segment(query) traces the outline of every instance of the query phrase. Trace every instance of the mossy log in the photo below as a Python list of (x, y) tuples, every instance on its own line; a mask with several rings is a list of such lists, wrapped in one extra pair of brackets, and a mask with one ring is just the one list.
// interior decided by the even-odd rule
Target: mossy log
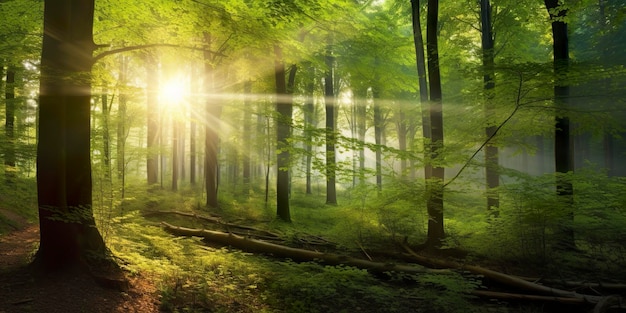
[(403, 246), (413, 259), (416, 262), (420, 264), (427, 264), (440, 267), (464, 270), (476, 274), (481, 275), (496, 282), (512, 287), (529, 291), (535, 292), (553, 297), (556, 299), (567, 298), (574, 299), (579, 303), (586, 303), (595, 304), (599, 303), (605, 299), (605, 297), (592, 295), (581, 294), (576, 292), (553, 288), (525, 280), (521, 278), (484, 268), (478, 266), (462, 264), (453, 261), (439, 260), (425, 257), (417, 254), (404, 243)]
[(165, 222), (161, 222), (161, 224), (167, 232), (179, 236), (188, 236), (201, 237), (210, 242), (233, 247), (248, 252), (262, 253), (298, 261), (319, 261), (331, 265), (344, 265), (351, 266), (375, 272), (400, 272), (412, 274), (450, 272), (447, 270), (436, 270), (413, 266), (400, 264), (376, 262), (330, 253), (326, 253), (290, 247), (248, 238), (234, 234), (202, 229), (195, 229), (175, 226)]

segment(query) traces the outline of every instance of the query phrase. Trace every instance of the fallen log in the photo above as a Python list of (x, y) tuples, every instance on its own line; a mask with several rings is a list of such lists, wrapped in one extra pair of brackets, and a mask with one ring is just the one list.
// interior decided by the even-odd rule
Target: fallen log
[(447, 270), (436, 270), (400, 264), (375, 262), (337, 254), (327, 253), (295, 248), (243, 237), (231, 233), (227, 233), (203, 229), (195, 229), (175, 226), (165, 222), (160, 223), (166, 231), (172, 234), (180, 236), (186, 236), (201, 237), (211, 242), (227, 246), (231, 246), (249, 252), (255, 252), (274, 255), (278, 257), (287, 258), (297, 261), (320, 261), (326, 264), (333, 265), (346, 265), (381, 273), (384, 272), (400, 272), (412, 274), (429, 273), (451, 273)]
[(204, 221), (223, 226), (230, 231), (230, 228), (235, 228), (245, 230), (253, 231), (259, 234), (259, 236), (269, 240), (282, 240), (280, 235), (266, 230), (257, 228), (250, 226), (242, 225), (226, 222), (219, 218), (210, 216), (199, 215), (195, 213), (188, 212), (174, 211), (153, 211), (144, 213), (145, 216), (158, 215), (166, 215), (166, 214), (183, 216), (188, 217), (192, 217)]
[(537, 295), (522, 294), (499, 292), (490, 291), (482, 290), (475, 290), (470, 293), (476, 296), (502, 300), (534, 301), (555, 302), (566, 304), (571, 304), (575, 305), (586, 304), (585, 300), (576, 298), (564, 297), (541, 296)]
[(431, 259), (421, 256), (416, 253), (404, 243), (402, 243), (405, 250), (420, 264), (433, 264), (440, 267), (451, 268), (468, 271), (474, 274), (480, 275), (497, 282), (513, 287), (557, 297), (577, 299), (592, 304), (597, 304), (605, 298), (600, 296), (587, 295), (561, 289), (553, 288), (538, 284), (513, 276), (477, 266), (462, 264), (456, 262), (450, 261)]

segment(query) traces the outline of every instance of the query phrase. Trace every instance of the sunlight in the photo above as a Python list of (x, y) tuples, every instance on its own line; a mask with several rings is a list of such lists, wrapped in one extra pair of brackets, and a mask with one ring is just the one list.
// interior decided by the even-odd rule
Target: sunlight
[(170, 109), (175, 109), (183, 103), (185, 98), (187, 94), (187, 85), (185, 81), (179, 77), (173, 77), (175, 78), (168, 79), (162, 86), (159, 93), (160, 102), (161, 106), (167, 110)]

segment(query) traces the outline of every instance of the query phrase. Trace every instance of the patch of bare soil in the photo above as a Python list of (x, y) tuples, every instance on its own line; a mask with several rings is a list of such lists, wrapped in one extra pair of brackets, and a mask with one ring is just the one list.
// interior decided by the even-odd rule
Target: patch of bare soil
[(44, 312), (48, 313), (99, 312), (159, 312), (159, 301), (157, 289), (147, 277), (138, 276), (129, 278), (130, 284), (129, 290), (124, 292), (103, 288), (95, 283), (94, 279), (88, 275), (75, 271), (62, 272), (35, 278), (27, 266), (39, 237), (38, 227), (34, 225), (29, 225), (24, 228), (0, 237), (0, 313), (19, 312)]

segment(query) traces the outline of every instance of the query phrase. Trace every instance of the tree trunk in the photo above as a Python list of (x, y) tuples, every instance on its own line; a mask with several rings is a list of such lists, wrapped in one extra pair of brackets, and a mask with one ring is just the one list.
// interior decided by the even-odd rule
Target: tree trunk
[(13, 66), (9, 66), (6, 74), (5, 97), (5, 110), (6, 115), (5, 126), (5, 131), (7, 142), (3, 148), (4, 152), (5, 178), (8, 183), (12, 183), (16, 175), (15, 133), (14, 131), (15, 123), (15, 109), (16, 105), (15, 92), (15, 69)]
[(118, 114), (117, 135), (116, 166), (119, 180), (122, 180), (122, 185), (124, 184), (125, 166), (125, 145), (128, 134), (127, 118), (127, 103), (128, 97), (126, 93), (127, 75), (127, 62), (125, 56), (120, 56), (120, 65), (118, 82), (120, 86), (118, 102)]
[(306, 184), (306, 194), (312, 194), (311, 180), (312, 176), (312, 167), (313, 145), (313, 132), (316, 127), (315, 118), (314, 90), (315, 86), (315, 68), (309, 63), (307, 67), (310, 77), (308, 77), (305, 87), (305, 100), (303, 113), (304, 115), (304, 128), (305, 142)]
[(430, 142), (432, 141), (430, 117), (430, 111), (428, 86), (426, 70), (426, 58), (424, 52), (424, 47), (420, 16), (420, 5), (418, 0), (411, 0), (412, 10), (412, 22), (414, 39), (414, 43), (416, 54), (416, 63), (418, 76), (419, 90), (422, 118), (422, 128), (424, 143), (424, 174), (426, 181), (430, 180), (432, 177), (432, 165), (430, 161)]
[(179, 121), (174, 120), (172, 123), (172, 187), (172, 191), (178, 191), (179, 169), (180, 158), (179, 151)]
[(365, 145), (364, 147), (366, 133), (367, 129), (367, 88), (355, 88), (356, 113), (356, 122), (357, 134), (358, 140), (361, 145), (359, 151), (359, 184), (363, 185), (366, 183), (365, 174)]
[(566, 111), (569, 105), (569, 98), (570, 90), (567, 82), (563, 81), (563, 77), (567, 75), (569, 64), (569, 50), (567, 28), (567, 24), (563, 20), (567, 15), (567, 9), (559, 6), (559, 0), (545, 0), (544, 2), (552, 20), (553, 50), (553, 63), (555, 79), (554, 92), (554, 100), (556, 109), (555, 124), (554, 155), (555, 159), (556, 181), (557, 193), (563, 202), (563, 207), (565, 218), (559, 229), (559, 247), (567, 249), (575, 248), (574, 233), (571, 225), (573, 218), (573, 191), (572, 182), (564, 175), (573, 170), (573, 153), (570, 146), (570, 121)]
[(111, 175), (111, 171), (110, 132), (110, 110), (111, 106), (108, 102), (108, 89), (105, 88), (101, 96), (102, 114), (102, 132), (103, 148), (102, 159), (104, 166), (104, 177), (110, 182)]
[[(219, 121), (221, 113), (221, 105), (217, 103), (217, 99), (211, 96), (215, 91), (214, 73), (215, 69), (209, 52), (205, 52), (204, 56), (205, 64), (204, 68), (205, 74), (205, 94), (209, 95), (206, 101), (206, 105), (207, 123), (205, 127), (205, 180), (207, 196), (206, 207), (216, 208), (219, 206), (218, 201), (218, 155), (219, 137), (218, 133), (219, 125)], [(210, 48), (211, 44), (211, 37), (209, 33), (204, 33), (205, 42)]]
[(159, 88), (158, 73), (158, 66), (156, 56), (149, 52), (147, 52), (145, 57), (146, 63), (147, 89), (147, 152), (147, 181), (150, 186), (158, 182), (158, 159), (159, 155), (158, 151), (159, 131), (159, 113), (158, 92)]
[(242, 172), (243, 178), (243, 195), (248, 197), (251, 181), (251, 171), (252, 135), (251, 129), (252, 117), (252, 104), (251, 100), (252, 94), (252, 81), (248, 79), (244, 82), (243, 89), (244, 96), (243, 123), (243, 162), (242, 166), (243, 168)]
[(95, 225), (92, 208), (92, 187), (90, 155), (90, 111), (92, 54), (95, 48), (92, 35), (94, 1), (63, 0), (63, 1), (45, 1), (44, 18), (44, 35), (41, 62), (41, 76), (39, 110), (39, 139), (37, 149), (37, 176), (38, 202), (41, 240), (34, 263), (47, 270), (55, 270), (79, 263), (99, 260), (106, 258), (106, 249), (103, 239)]
[[(495, 84), (494, 61), (494, 44), (492, 20), (492, 12), (489, 0), (481, 0), (481, 31), (482, 52), (483, 74), (485, 99), (484, 110), (487, 123), (486, 131), (486, 138), (490, 138), (494, 135), (497, 128), (494, 119), (496, 113), (495, 109), (494, 94)], [(490, 210), (499, 208), (499, 196), (496, 188), (499, 186), (498, 149), (490, 140), (485, 149), (485, 166), (487, 193), (487, 209)], [(497, 215), (497, 210), (492, 212)]]
[(333, 73), (334, 69), (334, 58), (332, 52), (332, 41), (329, 39), (325, 57), (326, 69), (324, 80), (325, 112), (326, 112), (326, 130), (325, 134), (326, 150), (326, 179), (327, 183), (326, 194), (326, 204), (337, 205), (336, 192), (336, 162), (335, 145), (336, 141), (335, 130), (335, 102)]
[(382, 191), (382, 147), (381, 147), (383, 139), (383, 119), (379, 101), (379, 91), (375, 88), (373, 88), (373, 110), (375, 146), (375, 160), (376, 184), (378, 191)]
[(274, 48), (275, 57), (274, 62), (274, 66), (276, 89), (276, 105), (277, 119), (276, 124), (277, 129), (276, 134), (277, 144), (276, 148), (277, 152), (277, 217), (282, 220), (291, 223), (289, 201), (289, 180), (290, 152), (289, 139), (291, 131), (292, 107), (291, 97), (288, 95), (287, 88), (285, 81), (285, 67), (281, 47), (275, 43)]
[[(439, 159), (440, 151), (444, 145), (442, 107), (442, 91), (441, 86), (437, 38), (438, 34), (438, 0), (428, 0), (427, 25), (427, 40), (428, 70), (430, 97), (430, 103), (431, 143), (429, 146), (430, 159), (438, 163), (442, 161)], [(438, 164), (432, 168), (432, 178), (427, 181), (427, 209), (429, 217), (428, 221), (427, 246), (435, 247), (440, 246), (445, 236), (444, 230), (443, 207), (443, 191), (444, 168)]]

